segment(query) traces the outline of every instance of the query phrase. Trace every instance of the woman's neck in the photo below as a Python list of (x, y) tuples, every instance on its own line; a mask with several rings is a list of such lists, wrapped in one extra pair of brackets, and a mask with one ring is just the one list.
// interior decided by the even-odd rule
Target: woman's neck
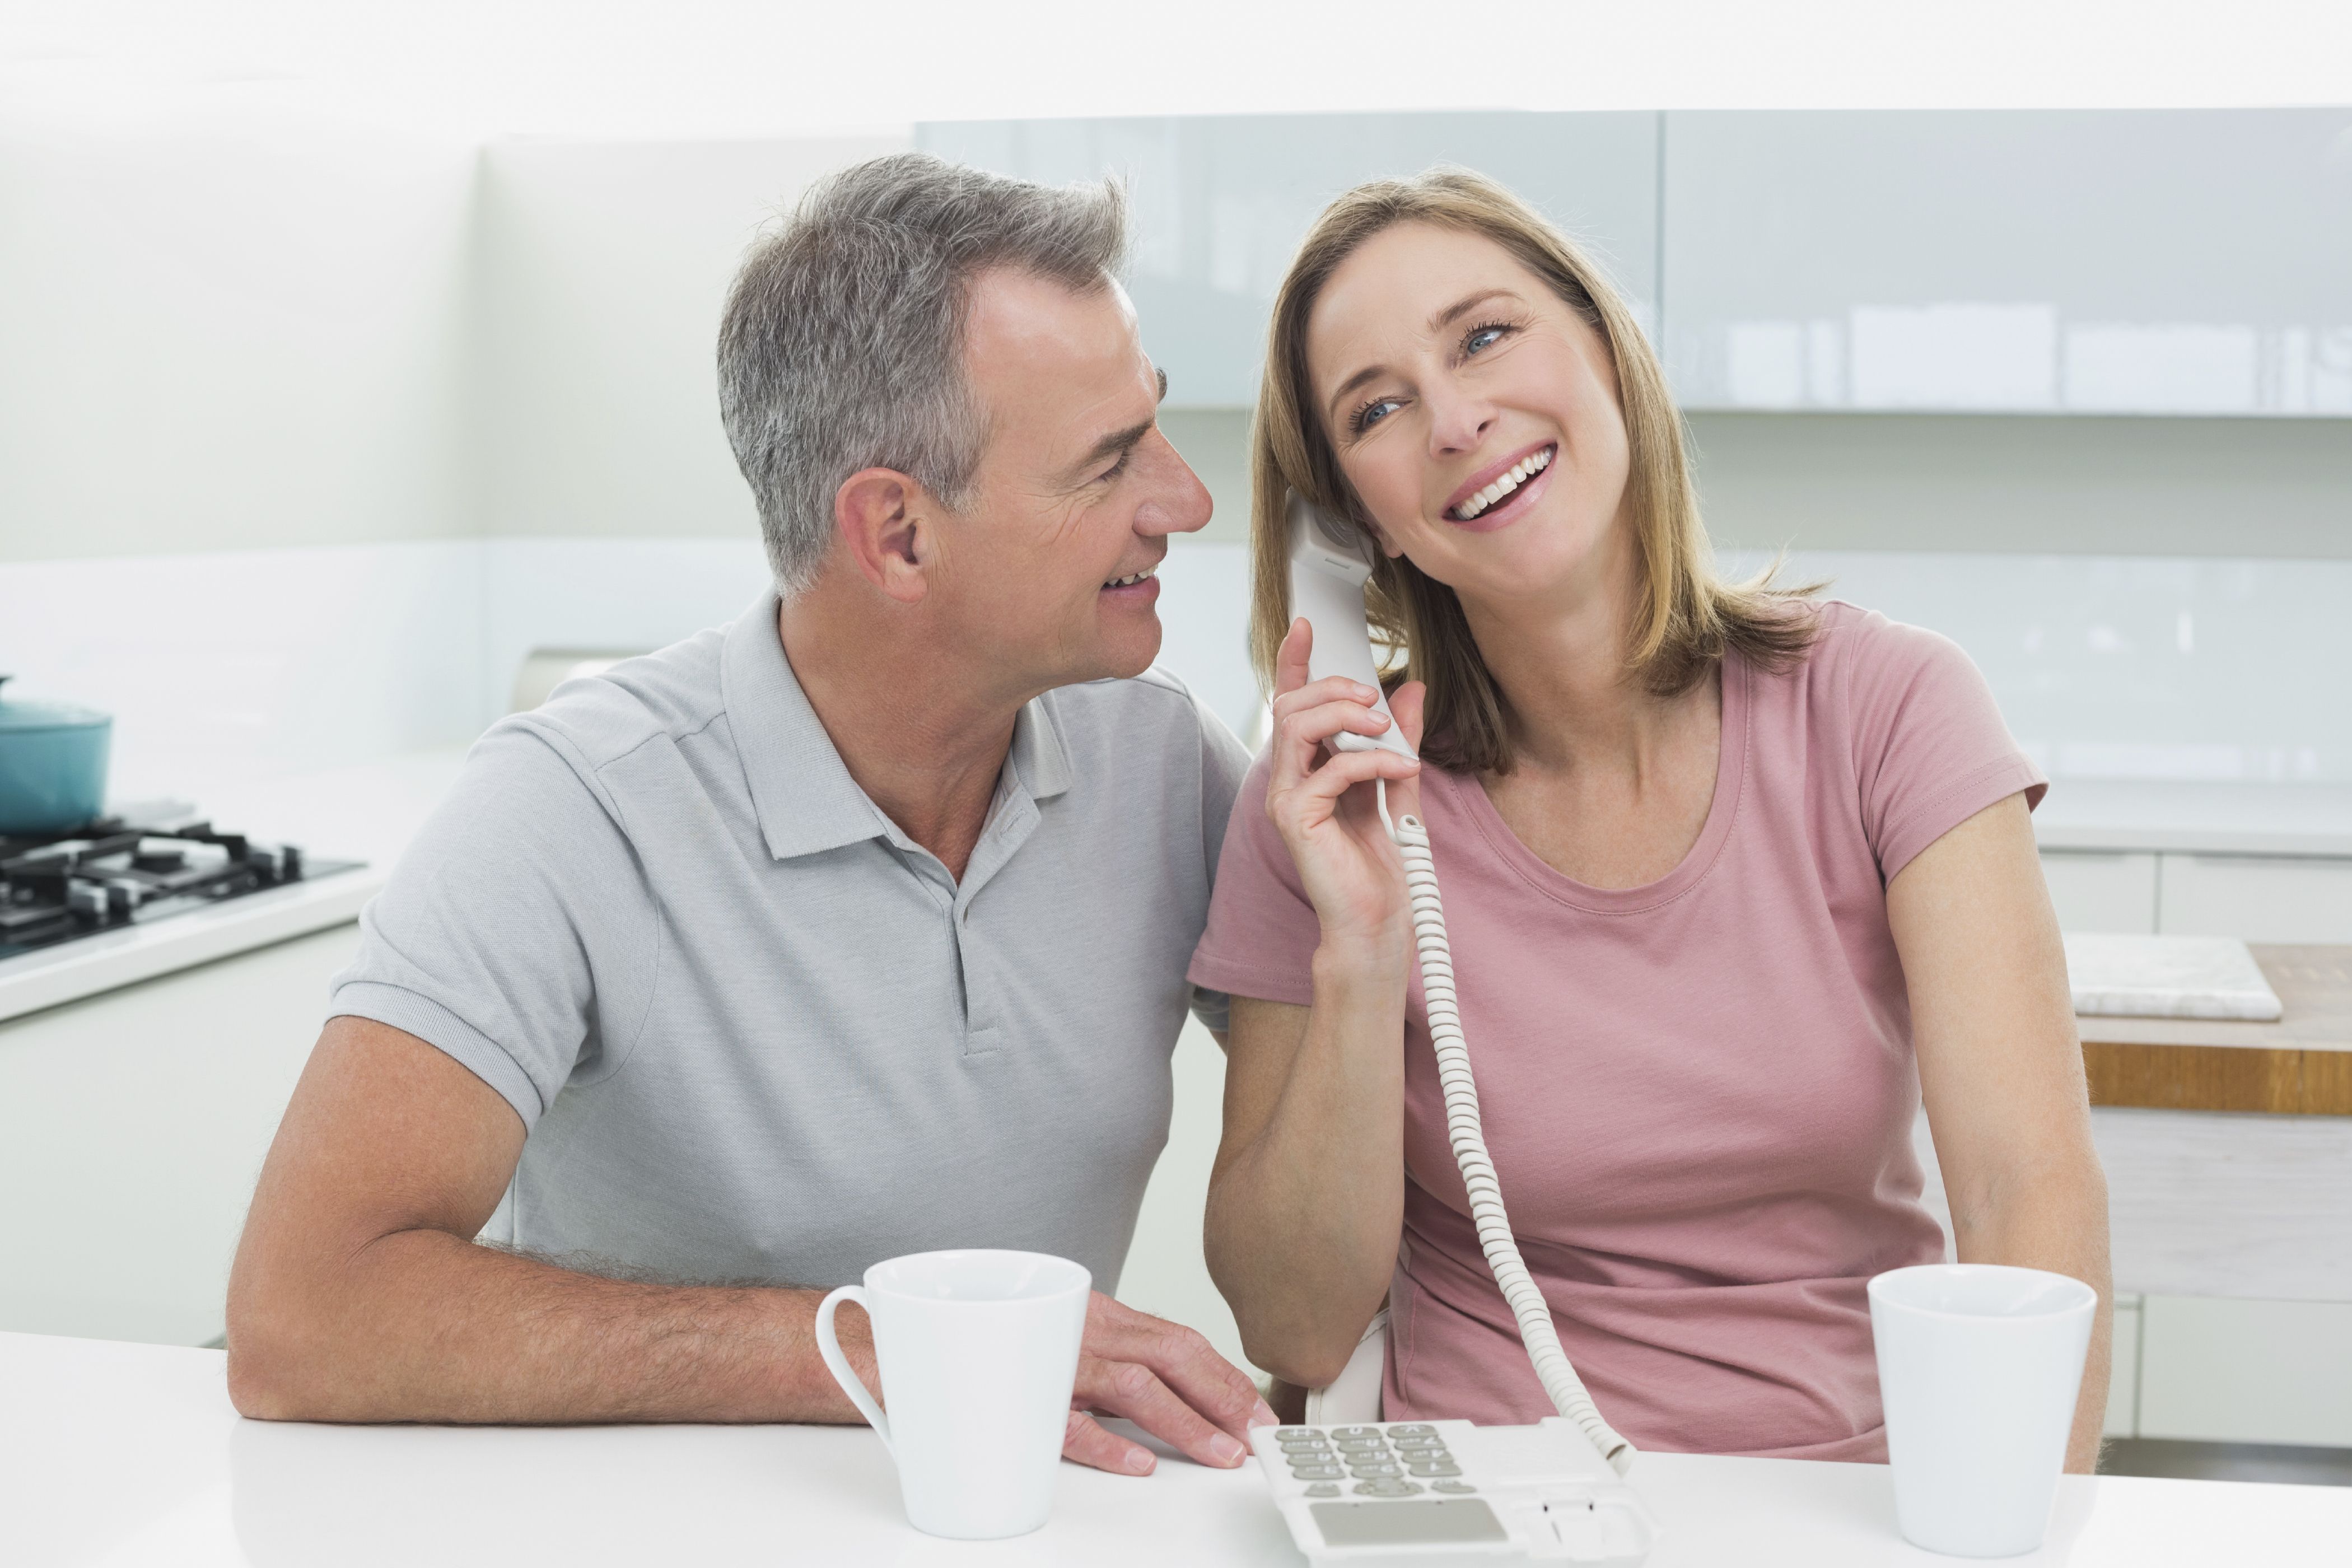
[(1645, 776), (1685, 701), (1656, 695), (1628, 668), (1625, 652), (1639, 575), (1630, 550), (1620, 550), (1573, 584), (1566, 595), (1543, 601), (1476, 602), (1465, 599), (1463, 606), (1486, 664), (1505, 700), (1517, 763), (1543, 773), (1560, 773), (1595, 768)]

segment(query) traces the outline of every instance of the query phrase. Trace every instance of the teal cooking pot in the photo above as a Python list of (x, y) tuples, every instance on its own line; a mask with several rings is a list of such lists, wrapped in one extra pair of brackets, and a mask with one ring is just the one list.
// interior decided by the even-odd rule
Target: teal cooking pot
[(102, 807), (110, 738), (110, 717), (93, 710), (61, 702), (12, 700), (0, 691), (0, 835), (13, 836), (58, 832), (77, 827), (99, 816)]

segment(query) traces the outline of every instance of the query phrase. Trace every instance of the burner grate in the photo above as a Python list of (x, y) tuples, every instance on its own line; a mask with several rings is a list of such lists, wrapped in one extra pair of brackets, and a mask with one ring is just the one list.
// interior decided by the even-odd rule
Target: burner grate
[(216, 831), (208, 821), (182, 819), (152, 824), (112, 817), (55, 835), (0, 838), (0, 960), (124, 926), (142, 923), (357, 867), (355, 862), (310, 862), (296, 847), (258, 843), (244, 835)]

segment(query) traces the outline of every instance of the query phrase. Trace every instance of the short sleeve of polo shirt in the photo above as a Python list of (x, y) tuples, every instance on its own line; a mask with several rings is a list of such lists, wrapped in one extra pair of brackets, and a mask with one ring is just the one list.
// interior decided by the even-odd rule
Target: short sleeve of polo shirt
[(1837, 603), (1827, 609), (1843, 621), (1836, 639), (1846, 687), (1845, 714), (1864, 829), (1885, 882), (1890, 882), (1920, 851), (1969, 817), (2011, 795), (2024, 793), (2029, 807), (2038, 805), (2048, 786), (2043, 775), (2010, 736), (1989, 685), (1965, 652), (1948, 637), (1925, 628), (1891, 621), (1882, 615)]
[(456, 785), (398, 863), (385, 889), (362, 911), (359, 954), (332, 982), (332, 1014), (370, 1018), (421, 1038), (457, 1060), (502, 1095), (530, 1130), (565, 1083), (610, 1071), (626, 1054), (648, 1010), (658, 958), (658, 922), (628, 839), (586, 765), (562, 740), (525, 719), (497, 726), (472, 750)]
[[(1201, 734), (1201, 771), (1200, 792), (1203, 858), (1213, 891), (1234, 806), (1252, 763), (1248, 752), (1230, 729), (1195, 698), (1194, 704)], [(1227, 993), (1194, 983), (1191, 988), (1191, 1008), (1195, 1017), (1208, 1029), (1222, 1034), (1229, 1028), (1230, 999)]]

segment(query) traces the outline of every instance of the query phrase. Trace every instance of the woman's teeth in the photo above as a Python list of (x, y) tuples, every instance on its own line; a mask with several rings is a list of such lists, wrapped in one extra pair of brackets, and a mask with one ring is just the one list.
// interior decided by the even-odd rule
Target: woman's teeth
[(1549, 466), (1556, 451), (1555, 447), (1547, 447), (1529, 457), (1456, 507), (1450, 515), (1458, 521), (1471, 521), (1515, 491), (1527, 479)]
[(1132, 585), (1154, 575), (1157, 570), (1157, 563), (1151, 566), (1129, 575), (1107, 581), (1104, 585), (1108, 589)]

